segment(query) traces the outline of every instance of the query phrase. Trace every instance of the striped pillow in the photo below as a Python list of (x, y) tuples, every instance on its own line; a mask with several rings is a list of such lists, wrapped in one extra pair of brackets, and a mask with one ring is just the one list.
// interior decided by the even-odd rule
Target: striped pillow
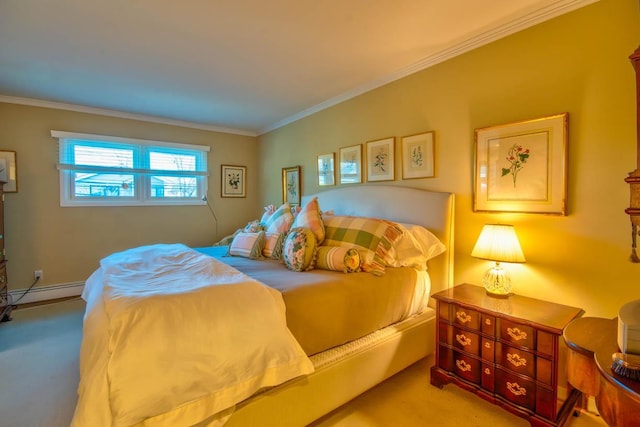
[(252, 233), (240, 232), (235, 236), (228, 249), (228, 255), (256, 259), (262, 258), (262, 254), (265, 243), (265, 231), (261, 231), (256, 233)]
[(385, 274), (385, 258), (391, 247), (401, 235), (401, 231), (395, 223), (381, 219), (345, 216), (326, 216), (324, 220), (325, 232), (325, 239), (322, 245), (331, 246), (353, 247), (358, 250), (362, 259), (362, 270), (377, 275)]
[(356, 249), (347, 247), (329, 246), (322, 246), (318, 248), (317, 255), (316, 268), (320, 269), (336, 271), (341, 271), (345, 273), (361, 272), (361, 261), (359, 253)]
[(289, 203), (284, 203), (266, 220), (264, 224), (264, 228), (267, 232), (276, 233), (287, 233), (293, 221), (293, 217)]
[(284, 233), (271, 233), (267, 232), (265, 235), (265, 245), (263, 249), (263, 255), (268, 258), (277, 259), (281, 259), (282, 253), (282, 248), (284, 240), (286, 236)]
[(321, 244), (324, 239), (325, 233), (323, 222), (320, 211), (317, 197), (315, 197), (305, 205), (296, 215), (291, 227), (293, 228), (298, 227), (307, 228), (311, 230), (315, 236), (318, 244)]

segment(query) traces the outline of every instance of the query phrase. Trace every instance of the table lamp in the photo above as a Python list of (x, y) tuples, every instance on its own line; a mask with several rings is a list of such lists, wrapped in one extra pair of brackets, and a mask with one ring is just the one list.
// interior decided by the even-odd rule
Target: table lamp
[(511, 291), (511, 280), (508, 273), (500, 266), (500, 262), (519, 263), (525, 262), (525, 258), (513, 226), (505, 224), (486, 224), (483, 228), (471, 254), (474, 257), (497, 262), (496, 265), (487, 271), (482, 280), (482, 283), (485, 288), (488, 295), (495, 297), (507, 298)]

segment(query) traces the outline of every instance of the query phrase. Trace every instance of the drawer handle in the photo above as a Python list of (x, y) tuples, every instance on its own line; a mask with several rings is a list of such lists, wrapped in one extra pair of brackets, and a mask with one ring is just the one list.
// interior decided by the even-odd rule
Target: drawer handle
[(507, 382), (507, 389), (513, 394), (517, 396), (525, 396), (526, 394), (526, 389), (522, 387), (518, 384), (516, 382), (512, 383), (511, 382)]
[(459, 321), (463, 323), (467, 323), (471, 321), (472, 320), (472, 316), (468, 315), (466, 312), (462, 311), (457, 311), (456, 313), (456, 317)]
[(486, 320), (485, 318), (485, 324), (490, 326), (492, 324), (491, 319), (487, 318)]
[(0, 283), (4, 283), (6, 280), (5, 276), (4, 275), (0, 275)]
[(517, 341), (522, 340), (527, 338), (527, 333), (523, 331), (520, 331), (519, 328), (507, 328), (507, 332), (513, 339)]
[(467, 363), (463, 360), (456, 360), (456, 365), (460, 370), (464, 372), (471, 371), (471, 365)]
[(515, 354), (508, 353), (507, 355), (507, 359), (511, 364), (515, 366), (515, 367), (526, 366), (527, 362), (525, 358), (521, 358), (518, 354), (514, 353)]
[(491, 342), (487, 341), (488, 342), (485, 342), (484, 346), (486, 347), (484, 348), (491, 349)]
[(491, 375), (491, 370), (489, 368), (485, 368), (484, 371), (485, 374), (487, 375)]
[(467, 346), (471, 345), (472, 340), (464, 335), (465, 334), (456, 334), (456, 340), (463, 346)]

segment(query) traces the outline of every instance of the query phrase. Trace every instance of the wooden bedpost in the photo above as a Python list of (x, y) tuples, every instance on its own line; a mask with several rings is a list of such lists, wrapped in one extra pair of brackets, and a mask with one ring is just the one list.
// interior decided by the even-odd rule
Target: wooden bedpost
[(635, 70), (636, 75), (637, 109), (636, 111), (637, 115), (636, 121), (637, 125), (637, 158), (636, 169), (630, 173), (625, 180), (630, 186), (630, 207), (624, 211), (630, 215), (632, 232), (632, 252), (630, 258), (631, 262), (638, 263), (640, 260), (636, 252), (636, 243), (640, 227), (640, 46), (630, 57), (631, 62)]

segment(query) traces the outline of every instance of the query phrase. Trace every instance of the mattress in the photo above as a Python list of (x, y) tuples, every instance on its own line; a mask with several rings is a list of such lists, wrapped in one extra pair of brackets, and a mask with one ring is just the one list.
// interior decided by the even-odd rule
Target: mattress
[(286, 306), (286, 324), (305, 352), (310, 356), (364, 336), (372, 332), (408, 318), (423, 311), (427, 305), (430, 292), (430, 280), (427, 272), (411, 268), (387, 268), (384, 276), (375, 276), (369, 273), (344, 273), (317, 269), (304, 272), (294, 272), (287, 269), (279, 260), (253, 260), (241, 257), (226, 256), (227, 246), (197, 248), (201, 252), (220, 260), (253, 278), (281, 292)]

